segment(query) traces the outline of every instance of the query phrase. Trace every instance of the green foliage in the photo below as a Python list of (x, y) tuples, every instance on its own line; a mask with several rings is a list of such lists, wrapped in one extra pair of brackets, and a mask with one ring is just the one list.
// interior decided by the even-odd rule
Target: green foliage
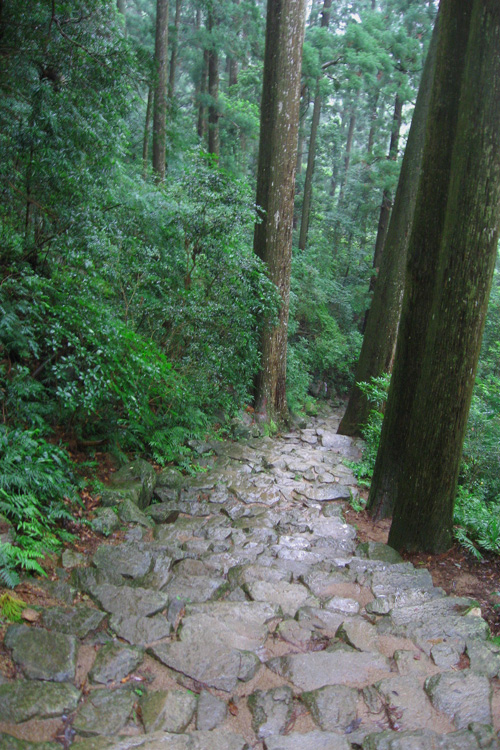
[(374, 377), (368, 382), (358, 383), (358, 386), (372, 405), (368, 421), (362, 428), (362, 435), (365, 443), (361, 462), (351, 462), (350, 465), (360, 485), (369, 487), (372, 478), (379, 445), (383, 419), (383, 411), (390, 383), (390, 374), (386, 373), (378, 377)]
[(24, 601), (7, 593), (0, 596), (0, 616), (5, 619), (11, 622), (20, 622), (22, 618), (21, 616), (23, 609), (25, 609), (26, 605)]
[(479, 560), (482, 556), (481, 551), (492, 552), (500, 555), (500, 502), (486, 502), (482, 499), (475, 496), (462, 486), (458, 490), (454, 511), (454, 535), (458, 542), (471, 554)]

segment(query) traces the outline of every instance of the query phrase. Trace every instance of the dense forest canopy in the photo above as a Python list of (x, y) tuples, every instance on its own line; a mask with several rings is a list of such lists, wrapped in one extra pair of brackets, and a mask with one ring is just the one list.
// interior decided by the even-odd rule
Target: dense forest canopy
[[(41, 545), (57, 544), (57, 522), (69, 513), (65, 498), (73, 497), (76, 479), (67, 450), (110, 449), (119, 460), (137, 453), (163, 464), (173, 461), (190, 468), (189, 440), (215, 430), (230, 431), (231, 417), (252, 404), (254, 379), (259, 370), (261, 332), (279, 316), (279, 296), (253, 246), (254, 225), (263, 219), (255, 202), (266, 12), (261, 0), (157, 0), (2, 0), (0, 7), (0, 184), (1, 188), (0, 381), (2, 416), (0, 427), (0, 508), (14, 524), (26, 564), (35, 561)], [(437, 9), (436, 3), (417, 0), (316, 0), (308, 7), (302, 61), (287, 368), (287, 403), (293, 415), (313, 410), (315, 397), (346, 395), (351, 385), (379, 265), (402, 158)], [(461, 533), (467, 544), (467, 508), (484, 519), (482, 546), (499, 549), (500, 523), (492, 527), (500, 492), (498, 451), (500, 390), (498, 329), (500, 298), (495, 280), (461, 476)], [(12, 548), (4, 543), (2, 566), (11, 570)], [(164, 107), (164, 152), (155, 155), (155, 144), (163, 139), (160, 108)], [(161, 29), (160, 5), (169, 26)]]

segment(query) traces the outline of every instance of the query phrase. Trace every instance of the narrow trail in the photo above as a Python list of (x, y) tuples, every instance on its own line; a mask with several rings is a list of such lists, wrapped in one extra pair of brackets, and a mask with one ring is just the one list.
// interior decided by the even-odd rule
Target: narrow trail
[[(500, 728), (500, 649), (488, 641), (488, 627), (470, 599), (449, 596), (434, 586), (428, 570), (414, 568), (383, 543), (358, 544), (355, 529), (342, 521), (342, 503), (357, 492), (354, 477), (342, 460), (360, 458), (359, 443), (336, 433), (338, 414), (326, 412), (305, 429), (274, 438), (257, 438), (238, 443), (197, 444), (208, 470), (188, 482), (170, 468), (155, 476), (143, 462), (121, 473), (102, 499), (108, 506), (120, 501), (119, 516), (129, 522), (124, 542), (104, 542), (89, 558), (67, 549), (53, 587), (62, 604), (45, 608), (32, 622), (8, 627), (3, 646), (16, 666), (16, 679), (0, 679), (0, 750), (105, 750), (356, 750), (475, 750), (500, 747), (496, 733)], [(111, 529), (118, 516), (105, 507), (98, 523)], [(154, 490), (156, 504), (148, 505)]]

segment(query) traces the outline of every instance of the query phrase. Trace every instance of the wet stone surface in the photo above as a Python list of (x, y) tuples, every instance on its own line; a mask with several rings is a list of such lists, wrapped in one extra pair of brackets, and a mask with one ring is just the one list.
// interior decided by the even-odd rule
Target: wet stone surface
[(102, 494), (102, 505), (93, 524), (107, 534), (125, 525), (125, 541), (105, 540), (90, 557), (66, 549), (54, 581), (39, 582), (60, 604), (44, 608), (37, 622), (8, 627), (3, 646), (16, 667), (16, 678), (0, 680), (0, 744), (1, 750), (60, 750), (74, 745), (75, 750), (410, 750), (498, 750), (500, 648), (488, 640), (488, 629), (467, 598), (449, 597), (433, 586), (429, 573), (404, 562), (396, 551), (378, 542), (358, 543), (355, 529), (343, 522), (342, 502), (358, 495), (351, 469), (343, 463), (361, 456), (361, 442), (336, 434), (339, 415), (325, 409), (322, 415), (288, 434), (273, 439), (262, 437), (249, 415), (234, 428), (247, 438), (239, 442), (192, 444), (208, 470), (194, 479), (170, 467), (158, 473), (142, 461), (128, 463)]

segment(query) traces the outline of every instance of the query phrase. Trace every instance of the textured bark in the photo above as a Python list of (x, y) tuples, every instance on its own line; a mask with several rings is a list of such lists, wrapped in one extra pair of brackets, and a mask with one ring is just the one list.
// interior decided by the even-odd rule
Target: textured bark
[(176, 76), (178, 52), (178, 37), (180, 22), (182, 0), (176, 0), (176, 5), (174, 23), (175, 32), (171, 42), (171, 53), (169, 70), (168, 93), (168, 97), (170, 101), (173, 99), (175, 91)]
[(343, 203), (348, 174), (349, 170), (351, 153), (353, 140), (354, 131), (356, 120), (356, 115), (353, 109), (351, 110), (345, 150), (344, 163), (344, 168), (340, 188), (338, 202), (339, 208)]
[[(413, 221), (425, 139), (426, 125), (435, 68), (438, 33), (438, 22), (436, 22), (423, 72), (402, 165), (393, 208), (376, 285), (367, 321), (361, 350), (355, 373), (355, 383), (364, 382), (391, 371), (403, 297), (407, 251)], [(371, 406), (357, 385), (353, 385), (346, 411), (339, 427), (339, 434), (359, 435), (363, 425), (367, 422)]]
[(265, 211), (262, 223), (255, 226), (254, 243), (255, 253), (267, 264), (271, 280), (276, 284), (282, 299), (278, 325), (272, 328), (268, 326), (263, 332), (261, 346), (261, 370), (257, 379), (256, 410), (265, 417), (279, 420), (287, 417), (286, 388), (286, 360), (291, 260), (293, 212), (299, 112), (302, 48), (304, 32), (304, 0), (268, 0), (266, 35), (256, 201)]
[[(208, 152), (218, 157), (220, 148), (219, 131), (219, 115), (218, 106), (219, 84), (219, 60), (216, 48), (212, 38), (208, 56), (208, 92), (210, 96), (208, 123)], [(209, 33), (213, 31), (217, 24), (217, 20), (214, 16), (213, 11), (209, 9), (208, 22)]]
[(166, 148), (166, 125), (167, 103), (166, 92), (167, 70), (168, 22), (168, 0), (157, 0), (155, 47), (155, 79), (153, 113), (153, 152), (152, 165), (158, 181), (163, 181), (165, 176)]
[[(415, 385), (414, 400), (395, 498), (394, 515), (389, 540), (391, 545), (399, 548), (439, 552), (448, 549), (452, 542), (453, 510), (463, 443), (497, 252), (500, 216), (500, 10), (498, 0), (474, 0), (450, 175), (446, 211), (437, 260), (433, 262), (432, 292), (426, 328), (422, 331), (419, 316), (415, 319), (415, 304), (420, 306), (427, 284), (420, 279), (429, 267), (423, 252), (413, 252), (410, 258), (408, 296), (401, 329), (410, 336), (423, 336), (422, 360)], [(410, 338), (403, 362), (414, 355)], [(431, 140), (428, 149), (434, 153), (441, 145)]]
[(153, 96), (153, 89), (150, 84), (148, 92), (144, 130), (143, 141), (143, 150), (142, 154), (143, 162), (143, 179), (145, 179), (148, 171), (149, 151), (149, 144), (150, 130)]
[(206, 107), (204, 101), (207, 92), (208, 74), (208, 60), (209, 54), (208, 50), (204, 50), (203, 57), (203, 62), (200, 86), (200, 97), (198, 111), (197, 134), (203, 140), (205, 136), (207, 123), (206, 120)]

